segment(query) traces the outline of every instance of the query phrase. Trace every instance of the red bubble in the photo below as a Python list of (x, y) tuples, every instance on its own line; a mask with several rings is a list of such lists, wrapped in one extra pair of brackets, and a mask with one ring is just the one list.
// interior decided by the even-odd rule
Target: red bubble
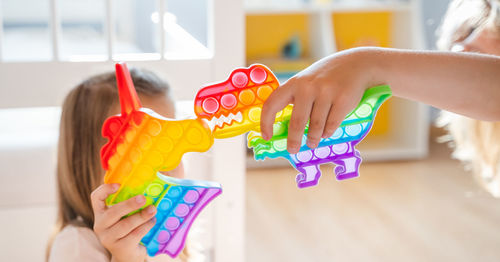
[(219, 108), (219, 104), (217, 100), (215, 98), (209, 97), (203, 101), (202, 108), (203, 106), (204, 111), (211, 114), (217, 112)]
[(257, 67), (251, 71), (250, 76), (251, 79), (254, 83), (259, 84), (263, 83), (267, 78), (267, 73), (263, 68)]
[(246, 86), (248, 82), (248, 78), (246, 74), (242, 72), (238, 72), (234, 74), (232, 78), (232, 82), (234, 86), (241, 88)]

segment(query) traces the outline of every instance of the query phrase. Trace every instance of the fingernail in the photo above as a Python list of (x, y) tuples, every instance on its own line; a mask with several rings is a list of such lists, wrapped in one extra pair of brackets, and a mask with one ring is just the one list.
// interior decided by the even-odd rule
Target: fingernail
[(136, 197), (136, 202), (140, 204), (144, 203), (145, 201), (145, 197), (142, 195), (140, 195)]
[(313, 149), (317, 147), (317, 144), (315, 143), (310, 143), (308, 142), (307, 144), (310, 149)]
[(146, 211), (149, 215), (150, 214), (154, 213), (155, 209), (156, 208), (152, 205), (151, 205), (149, 206), (148, 206)]
[(157, 217), (154, 217), (150, 219), (151, 222), (155, 224), (156, 224), (157, 219), (155, 218)]
[(113, 184), (112, 189), (113, 191), (117, 191), (119, 189), (120, 185), (118, 184)]

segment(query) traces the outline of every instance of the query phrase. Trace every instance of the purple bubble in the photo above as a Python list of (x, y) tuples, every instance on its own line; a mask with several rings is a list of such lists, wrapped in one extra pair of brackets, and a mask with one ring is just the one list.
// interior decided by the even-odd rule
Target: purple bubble
[(330, 148), (327, 146), (323, 146), (325, 147), (319, 147), (315, 149), (314, 148), (314, 152), (315, 156), (321, 159), (323, 159), (329, 156), (331, 151), (330, 152)]
[(299, 160), (301, 162), (306, 162), (311, 160), (313, 156), (312, 152), (309, 150), (305, 151), (303, 151), (296, 154), (297, 160)]
[(174, 217), (169, 217), (165, 223), (165, 227), (170, 230), (174, 230), (178, 228), (180, 224), (180, 222), (178, 218)]
[(184, 204), (179, 204), (175, 210), (174, 214), (180, 217), (183, 217), (187, 215), (188, 214), (190, 209), (188, 205)]
[(199, 196), (199, 193), (195, 190), (189, 190), (186, 194), (183, 199), (186, 203), (190, 204), (194, 203), (198, 200)]
[(165, 243), (170, 239), (170, 235), (168, 231), (163, 231), (159, 232), (157, 239), (158, 243), (162, 243), (161, 244)]

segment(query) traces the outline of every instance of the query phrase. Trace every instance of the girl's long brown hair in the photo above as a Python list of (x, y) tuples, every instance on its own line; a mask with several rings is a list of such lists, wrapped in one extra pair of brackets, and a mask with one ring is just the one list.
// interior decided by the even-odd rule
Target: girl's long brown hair
[[(119, 104), (115, 73), (104, 73), (90, 78), (75, 87), (66, 97), (62, 107), (58, 146), (57, 177), (58, 212), (54, 232), (48, 244), (46, 258), (48, 259), (52, 243), (56, 235), (66, 226), (71, 224), (82, 227), (93, 228), (94, 220), (90, 197), (91, 192), (103, 183), (104, 171), (100, 163), (100, 149), (105, 142), (101, 134), (101, 127), (106, 118), (110, 115), (113, 108), (117, 108)], [(168, 84), (163, 81), (151, 72), (131, 69), (130, 73), (138, 94), (148, 96), (162, 96), (173, 104)]]

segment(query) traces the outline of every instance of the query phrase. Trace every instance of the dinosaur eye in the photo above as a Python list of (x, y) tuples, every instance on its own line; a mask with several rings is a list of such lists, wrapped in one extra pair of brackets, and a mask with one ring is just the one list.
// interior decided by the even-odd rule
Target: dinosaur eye
[(237, 102), (236, 99), (236, 97), (232, 94), (226, 94), (222, 96), (221, 101), (222, 106), (227, 109), (231, 109), (235, 107)]
[(219, 104), (217, 100), (214, 98), (210, 97), (208, 98), (207, 98), (203, 101), (202, 106), (204, 111), (210, 114), (217, 112), (219, 108)]
[(246, 74), (242, 72), (238, 72), (233, 75), (232, 80), (233, 85), (239, 88), (245, 87), (246, 86), (248, 82), (248, 78)]

